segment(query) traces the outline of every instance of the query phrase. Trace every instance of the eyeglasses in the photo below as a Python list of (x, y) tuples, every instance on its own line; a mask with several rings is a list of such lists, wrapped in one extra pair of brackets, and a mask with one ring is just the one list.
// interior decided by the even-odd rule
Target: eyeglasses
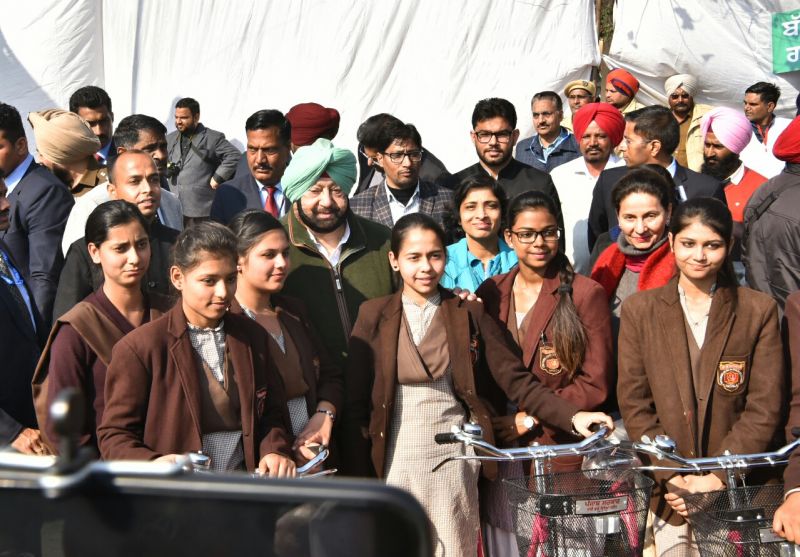
[(397, 164), (402, 163), (407, 156), (411, 162), (420, 162), (424, 151), (421, 149), (418, 150), (407, 151), (393, 152), (383, 152), (383, 154), (389, 158), (391, 162)]
[(514, 231), (510, 229), (510, 233), (516, 236), (519, 242), (525, 244), (532, 244), (540, 237), (546, 242), (559, 240), (561, 236), (561, 230), (558, 228), (548, 228), (540, 231), (530, 230)]
[(498, 132), (482, 131), (473, 132), (479, 143), (485, 144), (490, 142), (492, 137), (495, 137), (498, 143), (507, 143), (509, 142), (513, 132), (509, 130), (503, 130)]

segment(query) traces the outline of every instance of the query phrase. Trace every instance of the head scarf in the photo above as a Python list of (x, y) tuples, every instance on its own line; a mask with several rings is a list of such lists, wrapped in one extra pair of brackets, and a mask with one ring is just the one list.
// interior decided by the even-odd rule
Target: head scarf
[(326, 108), (316, 103), (304, 103), (293, 106), (285, 116), (291, 125), (291, 142), (297, 146), (304, 146), (312, 144), (315, 140), (325, 135), (330, 135), (329, 139), (335, 136), (338, 131), (340, 120), (340, 114), (336, 109)]
[(752, 134), (752, 125), (741, 111), (725, 107), (718, 107), (711, 110), (704, 115), (701, 122), (701, 134), (704, 140), (708, 131), (712, 131), (724, 147), (738, 155), (750, 142)]
[(669, 97), (679, 88), (681, 88), (690, 96), (694, 97), (698, 90), (698, 82), (697, 78), (689, 74), (678, 74), (668, 78), (665, 82), (665, 92), (667, 97)]
[(33, 128), (35, 138), (38, 151), (44, 158), (57, 164), (71, 164), (91, 156), (101, 148), (100, 140), (96, 137), (83, 119), (74, 113), (58, 109), (52, 109), (43, 111), (29, 113), (28, 119)]
[(349, 193), (356, 179), (356, 158), (349, 150), (335, 147), (330, 140), (319, 138), (311, 145), (299, 148), (294, 154), (281, 179), (284, 195), (293, 203), (309, 190), (325, 172), (345, 193)]
[(589, 103), (580, 108), (573, 116), (573, 124), (575, 137), (579, 141), (584, 134), (586, 129), (591, 122), (595, 121), (598, 125), (609, 137), (614, 147), (620, 143), (623, 137), (625, 126), (625, 121), (621, 112), (615, 107), (607, 103)]
[(800, 116), (794, 118), (785, 130), (780, 134), (773, 147), (773, 153), (776, 158), (787, 163), (800, 163)]
[(596, 87), (594, 83), (590, 81), (582, 80), (576, 80), (568, 83), (565, 88), (564, 91), (565, 96), (569, 96), (570, 93), (575, 89), (582, 89), (587, 91), (594, 100), (596, 93)]
[(631, 74), (625, 70), (620, 68), (611, 71), (607, 76), (607, 85), (610, 84), (618, 91), (631, 98), (635, 96), (639, 89), (639, 81)]

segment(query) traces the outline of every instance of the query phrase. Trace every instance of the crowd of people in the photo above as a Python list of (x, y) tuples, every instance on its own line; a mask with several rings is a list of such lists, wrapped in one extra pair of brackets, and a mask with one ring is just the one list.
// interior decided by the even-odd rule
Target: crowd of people
[[(800, 227), (800, 117), (791, 120), (773, 115), (781, 92), (772, 83), (757, 82), (744, 92), (743, 110), (697, 104), (698, 78), (682, 73), (664, 81), (668, 106), (645, 106), (636, 99), (640, 83), (629, 72), (617, 68), (606, 75), (603, 102), (596, 82), (582, 80), (531, 97), (532, 137), (520, 139), (515, 107), (502, 97), (479, 100), (471, 116), (476, 163), (453, 174), (424, 145), (419, 129), (390, 114), (372, 115), (357, 128), (358, 154), (336, 146), (340, 113), (315, 103), (257, 111), (245, 120), (245, 153), (200, 121), (200, 104), (189, 97), (175, 103), (173, 133), (154, 117), (137, 113), (116, 121), (107, 92), (89, 85), (73, 93), (67, 110), (52, 108), (28, 114), (38, 155), (31, 154), (19, 112), (0, 102), (0, 343), (4, 362), (0, 392), (0, 442), (24, 454), (57, 454), (60, 438), (47, 408), (65, 387), (83, 394), (85, 420), (79, 441), (106, 459), (173, 461), (185, 453), (203, 451), (216, 471), (246, 470), (276, 477), (291, 476), (324, 445), (341, 475), (380, 478), (415, 495), (431, 521), (437, 555), (519, 555), (500, 479), (530, 474), (522, 465), (460, 461), (431, 474), (436, 462), (472, 451), (460, 445), (435, 445), (433, 436), (469, 421), (481, 425), (485, 439), (500, 446), (570, 443), (601, 423), (630, 439), (667, 434), (686, 457), (759, 452), (779, 446), (800, 422)], [(655, 474), (648, 549), (655, 555), (696, 555), (684, 495), (725, 488), (725, 474)], [(786, 500), (775, 516), (774, 529), (789, 540), (800, 541), (800, 458), (797, 454), (784, 473)], [(551, 473), (580, 470), (580, 457), (552, 461)]]

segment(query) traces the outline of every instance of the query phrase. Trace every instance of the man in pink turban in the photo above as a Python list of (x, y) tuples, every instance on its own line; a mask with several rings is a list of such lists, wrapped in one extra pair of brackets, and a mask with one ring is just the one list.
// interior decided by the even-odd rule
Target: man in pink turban
[(623, 161), (613, 153), (614, 149), (622, 140), (625, 127), (625, 121), (620, 111), (609, 103), (591, 103), (583, 106), (573, 115), (573, 129), (582, 156), (559, 166), (550, 173), (561, 200), (565, 231), (566, 253), (572, 262), (576, 271), (583, 274), (588, 274), (590, 270), (590, 253), (588, 248), (587, 225), (594, 187), (599, 175), (604, 169), (622, 165)]
[(752, 131), (750, 121), (739, 111), (725, 107), (717, 107), (706, 113), (701, 122), (701, 131), (704, 143), (702, 173), (718, 179), (726, 184), (724, 189), (728, 206), (735, 222), (739, 223), (743, 221), (745, 207), (752, 194), (767, 180), (764, 176), (745, 166), (740, 159), (739, 155), (750, 142)]

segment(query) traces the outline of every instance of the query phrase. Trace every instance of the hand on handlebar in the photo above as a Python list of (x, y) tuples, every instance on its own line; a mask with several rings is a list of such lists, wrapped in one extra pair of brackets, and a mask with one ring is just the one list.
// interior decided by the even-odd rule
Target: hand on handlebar
[(180, 459), (184, 458), (185, 455), (179, 454), (168, 454), (157, 458), (152, 462), (174, 464)]
[(796, 544), (800, 543), (800, 492), (794, 492), (788, 496), (784, 502), (777, 510), (774, 515), (773, 524), (773, 530), (788, 541)]
[(265, 476), (274, 477), (295, 477), (296, 473), (296, 466), (293, 460), (283, 455), (276, 453), (271, 453), (264, 456), (260, 461), (258, 465), (258, 473)]
[(498, 416), (491, 419), (495, 438), (501, 445), (509, 445), (530, 431), (523, 422), (527, 414), (523, 412), (519, 412), (513, 415)]
[(592, 435), (592, 425), (597, 424), (606, 426), (610, 432), (614, 430), (614, 423), (610, 416), (600, 412), (587, 412), (581, 411), (574, 415), (572, 419), (572, 424), (575, 431), (584, 437), (588, 437)]

